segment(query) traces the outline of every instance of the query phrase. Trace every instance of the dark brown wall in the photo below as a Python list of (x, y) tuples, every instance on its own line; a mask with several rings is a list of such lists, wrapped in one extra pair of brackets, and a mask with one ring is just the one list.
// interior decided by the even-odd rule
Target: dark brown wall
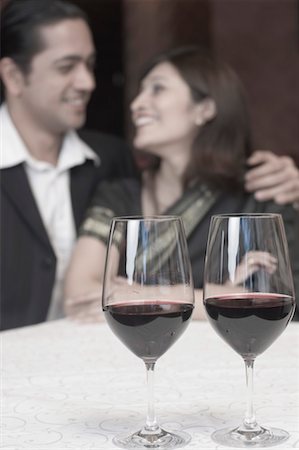
[(256, 145), (260, 148), (270, 148), (277, 152), (290, 152), (299, 160), (299, 33), (298, 14), (299, 2), (295, 0), (212, 0), (212, 27), (213, 47), (215, 52), (233, 65), (247, 88)]
[(123, 62), (123, 7), (122, 0), (71, 0), (80, 6), (88, 15), (93, 33), (96, 48), (98, 56), (95, 73), (97, 81), (97, 87), (88, 108), (87, 127), (119, 135), (124, 135), (124, 85)]

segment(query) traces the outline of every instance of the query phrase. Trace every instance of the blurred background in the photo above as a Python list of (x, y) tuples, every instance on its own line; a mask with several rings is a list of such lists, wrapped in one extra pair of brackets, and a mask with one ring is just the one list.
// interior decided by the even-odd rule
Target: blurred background
[(89, 107), (88, 114), (87, 127), (119, 135), (130, 139), (131, 133), (129, 114), (129, 103), (137, 91), (138, 77), (145, 62), (153, 55), (172, 46), (196, 43), (208, 48), (217, 56), (231, 64), (240, 77), (247, 90), (252, 122), (255, 148), (270, 149), (278, 153), (289, 153), (299, 162), (299, 0), (71, 0), (82, 8), (89, 15), (98, 53), (96, 72), (98, 86)]

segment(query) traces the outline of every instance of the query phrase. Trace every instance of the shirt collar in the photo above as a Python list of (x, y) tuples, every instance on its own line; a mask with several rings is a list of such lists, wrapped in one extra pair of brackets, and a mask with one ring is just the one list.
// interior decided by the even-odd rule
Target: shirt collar
[[(1, 147), (0, 168), (3, 169), (16, 166), (22, 163), (26, 163), (32, 166), (39, 166), (40, 168), (53, 167), (53, 166), (45, 162), (37, 160), (31, 156), (26, 146), (13, 123), (5, 103), (0, 108), (0, 131)], [(78, 135), (75, 131), (69, 131), (64, 137), (57, 165), (57, 170), (63, 171), (84, 163), (86, 159), (92, 160), (96, 166), (100, 165), (100, 158)]]

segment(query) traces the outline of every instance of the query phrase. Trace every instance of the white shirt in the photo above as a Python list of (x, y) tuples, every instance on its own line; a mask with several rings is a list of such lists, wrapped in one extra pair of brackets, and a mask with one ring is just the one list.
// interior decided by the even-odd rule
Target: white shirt
[(2, 149), (0, 163), (0, 168), (8, 168), (23, 163), (36, 203), (57, 259), (56, 278), (47, 319), (51, 320), (63, 317), (63, 298), (62, 294), (63, 280), (76, 237), (76, 233), (70, 193), (70, 169), (78, 165), (82, 165), (86, 159), (92, 159), (96, 165), (100, 164), (100, 159), (92, 149), (73, 131), (68, 132), (63, 141), (56, 167), (47, 162), (37, 160), (31, 156), (26, 146), (15, 127), (5, 104), (0, 107), (1, 145)]

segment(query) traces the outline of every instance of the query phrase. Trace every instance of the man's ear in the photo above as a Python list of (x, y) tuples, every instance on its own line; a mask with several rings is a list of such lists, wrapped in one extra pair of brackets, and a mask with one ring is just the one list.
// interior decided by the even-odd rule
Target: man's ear
[(0, 60), (0, 75), (3, 83), (8, 94), (14, 96), (18, 96), (21, 94), (24, 83), (24, 75), (13, 59), (8, 57), (5, 57)]
[(198, 103), (196, 107), (196, 116), (195, 121), (196, 125), (203, 125), (214, 118), (217, 114), (217, 110), (215, 102), (212, 98), (207, 98)]

